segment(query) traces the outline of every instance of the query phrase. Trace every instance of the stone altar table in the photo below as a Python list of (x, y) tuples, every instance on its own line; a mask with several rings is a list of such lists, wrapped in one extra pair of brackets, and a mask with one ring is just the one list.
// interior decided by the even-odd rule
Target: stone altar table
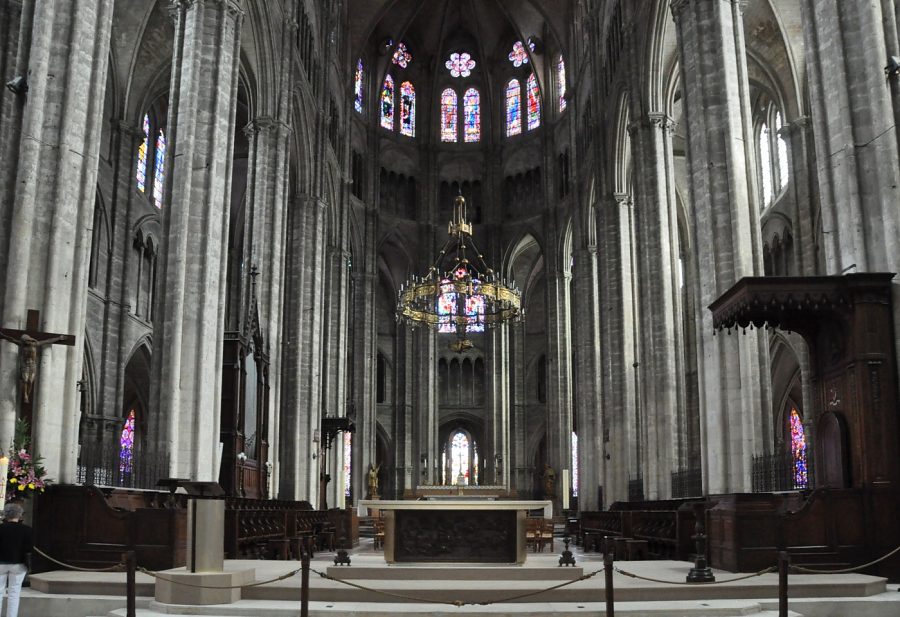
[(387, 563), (507, 563), (524, 564), (526, 558), (525, 521), (529, 510), (543, 509), (544, 518), (552, 518), (552, 501), (431, 500), (427, 501), (398, 501), (360, 500), (359, 509), (381, 509), (385, 525), (384, 557)]

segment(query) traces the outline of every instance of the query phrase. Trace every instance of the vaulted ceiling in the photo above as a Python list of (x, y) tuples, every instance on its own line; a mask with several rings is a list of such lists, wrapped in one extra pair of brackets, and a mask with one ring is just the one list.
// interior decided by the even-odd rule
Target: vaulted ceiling
[(560, 46), (565, 46), (572, 18), (571, 0), (350, 0), (350, 22), (353, 53), (363, 52), (367, 45), (380, 43), (385, 36), (409, 40), (420, 57), (433, 58), (440, 55), (456, 36), (465, 33), (475, 37), (484, 57), (489, 58), (501, 53), (509, 38), (524, 39), (530, 36), (555, 39)]

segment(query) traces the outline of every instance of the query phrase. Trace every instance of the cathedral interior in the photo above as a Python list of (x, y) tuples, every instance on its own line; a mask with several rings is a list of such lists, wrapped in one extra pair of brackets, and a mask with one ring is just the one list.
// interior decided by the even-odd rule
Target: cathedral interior
[[(900, 5), (894, 0), (191, 0), (0, 1), (0, 279), (0, 445), (12, 442), (18, 418), (28, 420), (32, 445), (57, 485), (154, 489), (162, 477), (218, 482), (230, 497), (305, 502), (313, 509), (350, 506), (365, 498), (412, 499), (436, 487), (487, 487), (510, 498), (549, 499), (567, 512), (597, 512), (619, 503), (782, 492), (804, 499), (820, 490), (871, 491), (899, 505), (900, 445), (897, 354), (900, 344), (900, 260)], [(477, 285), (461, 295), (448, 274), (427, 299), (436, 318), (415, 328), (403, 316), (405, 288), (426, 276), (452, 232), (462, 202), (467, 246), (513, 293), (519, 309), (494, 320)], [(869, 557), (900, 542), (897, 529), (865, 544)], [(24, 370), (28, 331), (39, 341), (30, 382)]]

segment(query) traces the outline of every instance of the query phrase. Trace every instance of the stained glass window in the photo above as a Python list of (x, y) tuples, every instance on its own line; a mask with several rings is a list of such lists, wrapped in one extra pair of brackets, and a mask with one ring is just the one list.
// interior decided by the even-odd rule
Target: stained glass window
[(475, 68), (476, 63), (466, 51), (461, 53), (452, 53), (449, 60), (445, 61), (445, 66), (450, 72), (453, 77), (467, 77), (471, 75), (471, 70)]
[(478, 90), (474, 88), (469, 88), (464, 95), (464, 141), (468, 143), (478, 142), (480, 139), (480, 96)]
[(354, 106), (356, 111), (359, 113), (363, 113), (364, 91), (364, 65), (362, 59), (359, 57), (355, 74), (354, 88), (355, 96)]
[(351, 482), (352, 460), (352, 433), (345, 431), (343, 434), (344, 445), (343, 456), (344, 492), (345, 497), (349, 498), (351, 495)]
[(572, 463), (572, 485), (571, 490), (573, 498), (578, 496), (579, 480), (579, 467), (578, 444), (578, 439), (577, 434), (573, 431), (571, 435)]
[(535, 74), (533, 72), (529, 77), (526, 83), (528, 108), (528, 131), (539, 128), (541, 121), (541, 105), (540, 94)]
[(453, 435), (451, 443), (451, 484), (467, 485), (470, 476), (469, 467), (469, 441), (467, 435), (461, 431)]
[(456, 295), (451, 284), (449, 279), (445, 279), (442, 283), (442, 293), (439, 297), (437, 303), (437, 310), (439, 318), (439, 324), (438, 331), (441, 333), (451, 333), (456, 331), (456, 325), (454, 319), (456, 312)]
[(521, 89), (520, 82), (516, 79), (512, 79), (507, 83), (506, 94), (506, 120), (507, 136), (511, 136), (520, 134), (522, 130), (521, 103)]
[(415, 87), (408, 81), (401, 83), (400, 92), (400, 131), (402, 135), (411, 137), (415, 136)]
[(156, 139), (153, 195), (155, 204), (157, 208), (162, 208), (163, 193), (165, 178), (165, 157), (167, 145), (166, 138), (163, 130), (160, 129)]
[(441, 98), (441, 141), (446, 142), (455, 143), (458, 139), (458, 115), (457, 94), (453, 89), (448, 88), (443, 91)]
[(566, 108), (567, 103), (565, 97), (567, 87), (566, 82), (566, 75), (564, 59), (560, 55), (557, 65), (557, 86), (559, 102), (559, 111), (563, 112)]
[(384, 81), (381, 96), (381, 126), (386, 129), (390, 130), (394, 130), (394, 81), (391, 75), (387, 75)]
[(120, 450), (119, 471), (124, 474), (129, 474), (133, 472), (134, 456), (134, 448), (135, 426), (136, 415), (134, 409), (132, 409), (125, 421), (120, 438)]
[(468, 323), (466, 327), (467, 332), (484, 332), (485, 328), (484, 322), (485, 306), (484, 296), (480, 294), (468, 296), (466, 300), (466, 315), (468, 319)]
[(144, 136), (138, 150), (138, 157), (136, 177), (138, 190), (143, 193), (146, 189), (148, 158), (148, 153), (150, 141), (150, 124), (149, 115), (145, 114), (143, 118), (142, 130)]
[(807, 443), (805, 435), (805, 431), (799, 414), (796, 408), (792, 408), (790, 416), (791, 451), (794, 469), (794, 488), (806, 488), (808, 484), (807, 455)]
[(393, 63), (402, 67), (403, 68), (407, 68), (410, 62), (412, 62), (413, 58), (405, 43), (399, 42), (392, 58)]
[(513, 45), (512, 50), (508, 56), (508, 59), (513, 63), (515, 67), (519, 67), (529, 62), (528, 53), (522, 41), (516, 41)]

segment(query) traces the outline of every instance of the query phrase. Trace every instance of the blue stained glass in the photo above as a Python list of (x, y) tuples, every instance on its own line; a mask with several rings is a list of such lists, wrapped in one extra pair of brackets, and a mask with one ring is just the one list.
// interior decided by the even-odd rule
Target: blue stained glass
[(407, 68), (410, 62), (412, 62), (413, 58), (405, 43), (399, 42), (392, 58), (393, 63), (403, 68)]
[(474, 88), (469, 88), (464, 95), (464, 141), (468, 143), (478, 142), (480, 139), (480, 96), (478, 90)]
[(791, 408), (790, 420), (791, 451), (794, 467), (794, 488), (808, 488), (807, 452), (807, 444), (805, 434), (805, 430), (798, 412), (795, 408)]
[(156, 140), (155, 155), (154, 183), (153, 192), (154, 202), (157, 208), (162, 208), (165, 174), (165, 159), (167, 143), (164, 131), (160, 129)]
[(528, 52), (522, 42), (523, 41), (516, 41), (513, 45), (512, 50), (508, 56), (508, 59), (512, 62), (515, 67), (519, 67), (529, 62)]
[(363, 113), (364, 89), (364, 67), (362, 59), (359, 57), (355, 74), (354, 89), (355, 94), (354, 107), (358, 113)]
[(520, 82), (516, 79), (512, 79), (507, 83), (506, 94), (506, 120), (507, 136), (511, 136), (520, 134), (522, 130), (521, 99), (521, 91)]
[(566, 76), (565, 63), (563, 57), (560, 55), (557, 67), (557, 85), (559, 104), (559, 111), (562, 112), (566, 109), (567, 103), (565, 96), (567, 88), (566, 81)]
[(439, 297), (437, 303), (437, 310), (439, 317), (439, 324), (438, 331), (442, 333), (451, 333), (456, 331), (456, 325), (453, 319), (456, 314), (456, 295), (448, 278), (442, 282), (442, 293)]
[(138, 150), (138, 157), (136, 177), (138, 190), (142, 192), (146, 191), (147, 170), (150, 133), (150, 124), (149, 117), (146, 113), (143, 119), (142, 128), (144, 136)]
[(120, 439), (120, 450), (119, 471), (124, 474), (129, 474), (133, 471), (134, 455), (135, 416), (135, 412), (132, 408), (124, 424)]

